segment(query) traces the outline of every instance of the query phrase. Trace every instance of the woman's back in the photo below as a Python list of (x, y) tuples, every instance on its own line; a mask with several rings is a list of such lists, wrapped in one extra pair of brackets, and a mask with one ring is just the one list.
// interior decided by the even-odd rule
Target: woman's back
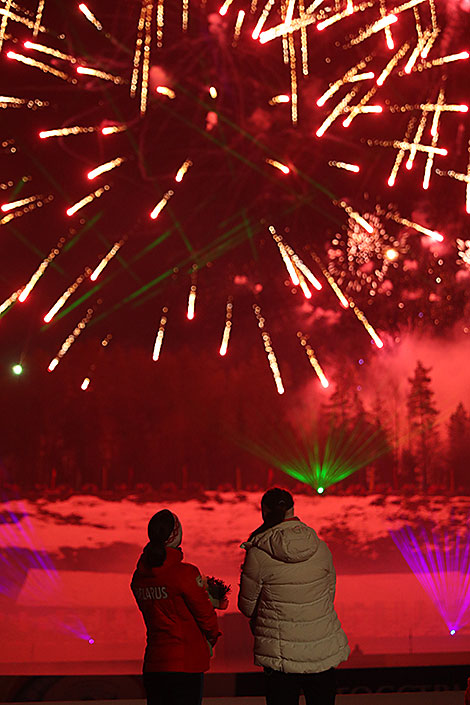
[(165, 561), (161, 566), (151, 567), (146, 560), (145, 555), (140, 559), (132, 580), (131, 587), (147, 628), (147, 645), (144, 660), (144, 671), (163, 672), (203, 672), (209, 669), (210, 652), (206, 637), (215, 643), (218, 635), (217, 619), (198, 570), (195, 566), (182, 562), (183, 556), (181, 550), (167, 547)]

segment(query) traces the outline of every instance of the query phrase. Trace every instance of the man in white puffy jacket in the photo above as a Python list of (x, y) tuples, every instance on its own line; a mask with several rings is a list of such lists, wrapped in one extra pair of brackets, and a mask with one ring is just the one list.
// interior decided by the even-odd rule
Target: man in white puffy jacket
[(293, 499), (288, 491), (274, 488), (265, 493), (261, 504), (263, 523), (242, 546), (247, 551), (242, 570), (238, 606), (243, 614), (249, 618), (254, 636), (254, 663), (263, 667), (265, 672), (267, 705), (298, 705), (301, 690), (305, 695), (307, 705), (334, 705), (336, 689), (334, 667), (347, 659), (350, 652), (346, 636), (334, 609), (336, 576), (331, 554), (325, 542), (319, 539), (315, 531), (294, 516)]

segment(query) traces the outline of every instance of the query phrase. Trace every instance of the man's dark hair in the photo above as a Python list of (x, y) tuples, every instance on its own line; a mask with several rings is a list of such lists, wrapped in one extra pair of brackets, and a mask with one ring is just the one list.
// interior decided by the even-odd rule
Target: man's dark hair
[(277, 487), (269, 490), (262, 496), (261, 504), (267, 511), (265, 514), (263, 524), (259, 527), (249, 536), (249, 541), (255, 536), (280, 523), (284, 520), (286, 512), (294, 506), (294, 501), (292, 495), (286, 490)]

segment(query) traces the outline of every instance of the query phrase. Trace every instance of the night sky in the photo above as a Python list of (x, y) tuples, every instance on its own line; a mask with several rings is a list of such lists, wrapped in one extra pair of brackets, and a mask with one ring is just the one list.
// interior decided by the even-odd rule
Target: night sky
[[(440, 88), (445, 88), (445, 104), (464, 104), (468, 94), (468, 60), (399, 76), (412, 49), (368, 103), (384, 107), (381, 115), (359, 115), (346, 130), (338, 118), (321, 139), (314, 133), (349, 89), (343, 85), (322, 109), (315, 104), (321, 93), (360, 61), (377, 76), (405, 40), (415, 47), (418, 35), (431, 27), (431, 5), (419, 5), (419, 31), (413, 9), (402, 13), (392, 27), (396, 50), (387, 49), (383, 30), (350, 48), (348, 42), (378, 18), (378, 5), (348, 17), (320, 32), (308, 26), (309, 76), (302, 76), (300, 32), (294, 32), (298, 88), (298, 122), (292, 125), (290, 104), (268, 105), (275, 94), (291, 94), (290, 66), (283, 63), (280, 38), (262, 45), (250, 36), (262, 6), (250, 15), (250, 2), (235, 1), (223, 19), (217, 2), (190, 2), (188, 32), (181, 31), (181, 6), (166, 0), (162, 46), (158, 48), (154, 16), (151, 44), (149, 98), (145, 115), (139, 111), (140, 74), (136, 98), (128, 95), (141, 2), (97, 0), (92, 9), (104, 27), (99, 32), (72, 3), (46, 0), (42, 21), (47, 30), (35, 39), (26, 26), (9, 20), (0, 61), (0, 94), (48, 103), (35, 109), (7, 107), (1, 111), (1, 176), (3, 204), (34, 195), (54, 199), (1, 226), (1, 302), (20, 289), (60, 239), (65, 238), (62, 249), (24, 304), (16, 303), (3, 314), (1, 324), (3, 368), (21, 359), (25, 367), (39, 348), (50, 360), (91, 307), (93, 318), (68, 354), (78, 356), (85, 340), (97, 342), (112, 334), (108, 365), (117, 345), (134, 345), (151, 354), (163, 307), (168, 307), (168, 320), (162, 355), (186, 345), (208, 355), (218, 355), (228, 296), (233, 297), (232, 336), (226, 363), (249, 356), (254, 345), (262, 346), (252, 305), (260, 305), (276, 353), (299, 371), (298, 383), (314, 374), (296, 338), (300, 329), (328, 362), (379, 353), (351, 310), (345, 313), (311, 254), (313, 250), (391, 349), (404, 331), (426, 331), (433, 336), (465, 326), (469, 264), (458, 265), (457, 238), (469, 238), (464, 183), (436, 175), (434, 168), (466, 173), (470, 133), (467, 113), (441, 112), (438, 146), (448, 148), (448, 157), (435, 157), (429, 190), (421, 188), (426, 156), (419, 151), (410, 172), (402, 165), (393, 190), (386, 185), (398, 150), (367, 143), (376, 140), (403, 140), (412, 116), (411, 142), (421, 119), (420, 103), (437, 103)], [(398, 259), (377, 280), (375, 255), (346, 271), (331, 253), (349, 244), (352, 223), (338, 202), (343, 201), (358, 214), (378, 214), (379, 230), (397, 245)], [(469, 15), (458, 3), (437, 3), (440, 32), (427, 60), (467, 50)], [(271, 224), (321, 281), (323, 288), (308, 301), (292, 284), (268, 228)], [(41, 318), (77, 277), (95, 267), (115, 243), (126, 240), (94, 285), (87, 277), (48, 326)], [(36, 58), (67, 74), (69, 82), (7, 58), (8, 50)], [(442, 245), (386, 217), (397, 214), (446, 236)], [(40, 140), (39, 131), (75, 126), (94, 127), (91, 133)], [(25, 40), (36, 41), (77, 58), (77, 64), (22, 47)], [(66, 209), (97, 188), (107, 185), (111, 189), (69, 218)], [(123, 85), (75, 73), (79, 64), (123, 77)], [(87, 171), (117, 157), (125, 158), (123, 165), (89, 182)], [(190, 285), (197, 285), (196, 318), (190, 323), (185, 316)], [(148, 214), (170, 189), (175, 192), (155, 222)], [(240, 8), (249, 11), (235, 47), (233, 28)], [(375, 83), (375, 78), (357, 83), (356, 103)], [(335, 160), (361, 166), (358, 174), (328, 165)], [(175, 183), (175, 174), (187, 158), (193, 163), (180, 184)], [(119, 134), (102, 136), (101, 128), (118, 124), (128, 128)], [(37, 4), (31, 0), (20, 14), (34, 20)], [(381, 261), (390, 244), (374, 234)], [(291, 167), (287, 176), (265, 161), (273, 159)], [(371, 246), (365, 230), (358, 226), (359, 248)], [(155, 92), (159, 84), (175, 90), (174, 100)], [(430, 145), (431, 112), (420, 142)], [(276, 3), (265, 28), (280, 23)], [(406, 113), (393, 106), (417, 105)], [(217, 87), (217, 99), (210, 96), (209, 86)], [(332, 16), (333, 7), (318, 19)]]

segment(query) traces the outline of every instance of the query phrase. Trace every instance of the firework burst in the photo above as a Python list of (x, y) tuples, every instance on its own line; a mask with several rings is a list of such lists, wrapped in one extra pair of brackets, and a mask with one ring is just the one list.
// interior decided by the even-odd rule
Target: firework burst
[(372, 296), (381, 293), (381, 288), (385, 280), (393, 275), (394, 271), (399, 269), (401, 260), (408, 248), (405, 237), (399, 234), (395, 235), (390, 234), (391, 224), (384, 222), (385, 211), (378, 204), (373, 212), (364, 214), (364, 219), (370, 226), (371, 233), (351, 216), (342, 233), (337, 234), (331, 241), (328, 251), (329, 263), (328, 268), (330, 272), (336, 279), (339, 285), (352, 292), (360, 292), (364, 289)]

